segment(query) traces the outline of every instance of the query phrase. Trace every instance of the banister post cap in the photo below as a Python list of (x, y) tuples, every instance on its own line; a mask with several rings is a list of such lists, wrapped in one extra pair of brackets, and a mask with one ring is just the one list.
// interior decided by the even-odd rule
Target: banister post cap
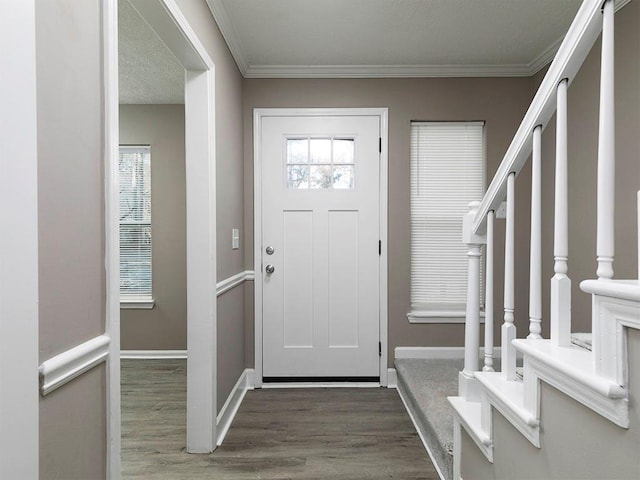
[(486, 244), (486, 236), (478, 235), (473, 232), (473, 226), (476, 214), (480, 205), (480, 201), (471, 201), (468, 205), (469, 210), (463, 218), (462, 241), (465, 244), (470, 244), (481, 245)]

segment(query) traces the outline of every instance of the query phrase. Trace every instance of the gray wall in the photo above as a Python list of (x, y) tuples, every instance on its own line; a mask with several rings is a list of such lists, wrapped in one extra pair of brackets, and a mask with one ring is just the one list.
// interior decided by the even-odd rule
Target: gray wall
[[(215, 63), (216, 144), (217, 186), (217, 281), (227, 278), (244, 270), (243, 246), (246, 237), (243, 228), (243, 205), (244, 183), (242, 128), (242, 77), (204, 0), (180, 0), (180, 7)], [(242, 298), (246, 284), (222, 295), (218, 299), (218, 410), (222, 406), (233, 386), (245, 368), (244, 303), (236, 297)], [(241, 249), (231, 250), (231, 228), (239, 228), (241, 232)]]
[(121, 309), (121, 349), (126, 350), (186, 350), (186, 216), (185, 167), (185, 134), (184, 105), (120, 105), (120, 144), (146, 144), (151, 146), (152, 238), (153, 292), (155, 307), (149, 310)]
[[(39, 312), (40, 362), (104, 332), (105, 292), (104, 253), (102, 78), (101, 2), (97, 0), (37, 0), (36, 5), (36, 53), (38, 113)], [(100, 366), (40, 400), (40, 478), (91, 479), (104, 478), (106, 474), (106, 448), (105, 369)]]
[(465, 431), (462, 437), (462, 462), (461, 475), (466, 480), (482, 480), (505, 479), (511, 480), (530, 479), (560, 480), (573, 479), (591, 480), (636, 479), (640, 471), (640, 457), (637, 452), (640, 441), (640, 360), (640, 331), (631, 330), (628, 344), (630, 372), (629, 384), (630, 424), (629, 430), (619, 427), (554, 388), (542, 382), (541, 403), (541, 450), (535, 447), (501, 415), (494, 410), (494, 464), (489, 463)]
[[(253, 179), (252, 112), (253, 108), (280, 107), (389, 107), (389, 240), (389, 295), (389, 366), (393, 361), (393, 349), (397, 346), (442, 346), (463, 345), (463, 325), (409, 324), (406, 315), (410, 308), (410, 201), (409, 192), (410, 120), (486, 120), (487, 179), (491, 179), (512, 137), (524, 114), (532, 95), (532, 81), (528, 78), (503, 79), (499, 78), (433, 79), (244, 79), (244, 102), (245, 220), (246, 241), (245, 246), (245, 267), (253, 268)], [(246, 307), (247, 329), (248, 364), (253, 365), (253, 310)], [(496, 262), (496, 302), (500, 306), (502, 295), (502, 270), (499, 258)], [(527, 299), (519, 295), (516, 310), (523, 319), (527, 311)], [(496, 226), (497, 252), (501, 249), (504, 225), (501, 220)], [(529, 194), (529, 187), (518, 189), (517, 202), (523, 205)], [(518, 251), (516, 265), (528, 263), (528, 249)], [(528, 231), (519, 232), (518, 239), (521, 244), (528, 245)], [(518, 184), (529, 185), (526, 171), (518, 179)], [(246, 298), (247, 307), (252, 306), (252, 298)]]

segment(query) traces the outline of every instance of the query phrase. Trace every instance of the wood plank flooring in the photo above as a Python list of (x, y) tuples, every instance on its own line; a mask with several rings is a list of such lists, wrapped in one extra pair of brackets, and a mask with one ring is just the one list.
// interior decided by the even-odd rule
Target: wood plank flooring
[(392, 389), (369, 389), (347, 388), (321, 389), (265, 389), (248, 392), (222, 446), (210, 455), (194, 455), (185, 453), (186, 397), (186, 360), (122, 360), (122, 467), (124, 479), (227, 479), (231, 480), (284, 479), (318, 480), (323, 479), (363, 480), (368, 479), (414, 479), (437, 480), (438, 476), (425, 451), (396, 391)]

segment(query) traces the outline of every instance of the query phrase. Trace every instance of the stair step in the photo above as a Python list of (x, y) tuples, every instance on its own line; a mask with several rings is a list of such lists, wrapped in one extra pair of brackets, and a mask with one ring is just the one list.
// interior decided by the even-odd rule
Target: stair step
[(474, 441), (478, 447), (485, 455), (490, 462), (493, 462), (493, 443), (489, 432), (482, 429), (482, 405), (478, 402), (468, 402), (462, 397), (457, 396), (455, 397), (448, 397), (448, 400), (456, 412), (456, 417), (458, 421), (465, 429)]
[(595, 371), (595, 365), (592, 352), (580, 347), (560, 347), (552, 344), (550, 340), (533, 340), (519, 339), (512, 342), (518, 350), (564, 375), (569, 377), (600, 394), (609, 398), (624, 398), (626, 394), (625, 390), (619, 385), (597, 375)]
[(411, 414), (432, 459), (444, 479), (449, 480), (453, 477), (453, 410), (446, 397), (457, 395), (458, 385), (457, 380), (459, 371), (463, 368), (463, 359), (395, 359), (398, 390)]
[(475, 376), (483, 387), (483, 391), (490, 403), (522, 433), (526, 437), (536, 446), (540, 448), (539, 433), (539, 421), (537, 417), (537, 412), (530, 411), (525, 405), (524, 383), (521, 379), (511, 380), (506, 380), (503, 374), (499, 372), (476, 372)]
[(582, 332), (578, 333), (571, 333), (571, 340), (572, 344), (592, 352), (592, 339), (593, 335), (589, 332)]
[(538, 340), (518, 339), (513, 341), (515, 348), (523, 353), (525, 361), (525, 382), (532, 390), (538, 391), (540, 380), (549, 384), (623, 428), (628, 428), (629, 421), (627, 391), (623, 386), (596, 373), (594, 353), (578, 346), (562, 347), (555, 345), (549, 340)]

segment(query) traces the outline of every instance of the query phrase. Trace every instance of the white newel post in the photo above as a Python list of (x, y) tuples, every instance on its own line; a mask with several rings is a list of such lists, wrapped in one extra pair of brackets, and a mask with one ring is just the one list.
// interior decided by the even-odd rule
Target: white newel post
[(542, 303), (542, 217), (541, 176), (541, 144), (542, 126), (538, 125), (533, 132), (532, 176), (531, 217), (530, 269), (529, 314), (530, 319), (529, 330), (528, 339), (541, 339)]
[(481, 247), (486, 241), (485, 237), (474, 234), (472, 228), (479, 202), (470, 202), (468, 211), (463, 220), (463, 242), (468, 246), (468, 271), (465, 334), (465, 348), (464, 369), (459, 375), (459, 395), (469, 401), (477, 401), (479, 397), (474, 372), (479, 370), (480, 297), (480, 269)]
[(494, 255), (494, 219), (495, 215), (494, 211), (489, 211), (487, 215), (486, 257), (485, 306), (485, 321), (484, 364), (483, 371), (494, 372), (493, 361), (493, 339), (494, 317), (493, 294), (493, 276), (494, 269), (493, 265)]
[(557, 88), (556, 139), (555, 194), (554, 229), (554, 275), (551, 280), (550, 303), (550, 336), (553, 343), (560, 346), (569, 346), (571, 341), (571, 279), (567, 276), (568, 268), (568, 178), (567, 155), (567, 92), (568, 80), (561, 81)]
[(614, 95), (614, 4), (613, 0), (608, 0), (604, 3), (603, 12), (603, 20), (601, 62), (600, 102), (598, 159), (597, 190), (597, 272), (598, 279), (613, 279), (614, 244), (615, 148)]
[(502, 326), (502, 337), (501, 348), (502, 370), (503, 376), (508, 380), (516, 380), (516, 351), (512, 343), (516, 336), (516, 328), (514, 322), (515, 298), (515, 281), (514, 272), (515, 248), (515, 172), (511, 172), (508, 177), (507, 184), (507, 201), (505, 235), (505, 254), (504, 263), (505, 267), (504, 284), (504, 322)]

